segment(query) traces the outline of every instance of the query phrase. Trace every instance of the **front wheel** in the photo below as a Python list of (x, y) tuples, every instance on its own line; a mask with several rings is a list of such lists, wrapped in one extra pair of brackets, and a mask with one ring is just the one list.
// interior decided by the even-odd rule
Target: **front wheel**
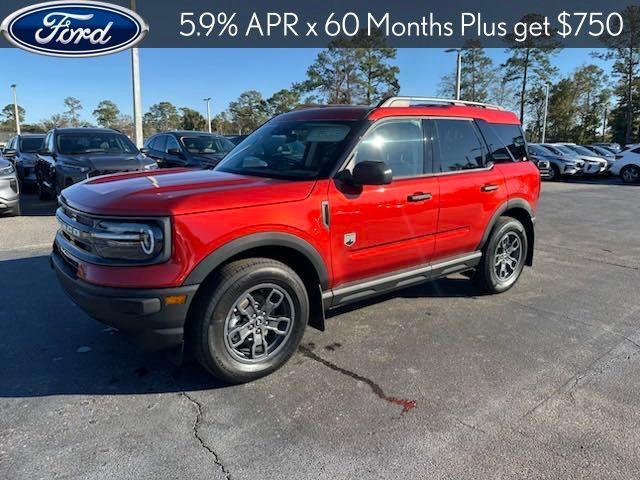
[(521, 222), (511, 217), (500, 217), (494, 227), (491, 235), (483, 251), (482, 259), (476, 270), (473, 279), (480, 289), (487, 293), (500, 293), (506, 291), (515, 284), (523, 270), (527, 253), (528, 243), (526, 232)]
[(620, 175), (624, 183), (634, 183), (640, 181), (640, 168), (634, 165), (628, 165), (622, 169)]
[(191, 342), (197, 359), (208, 371), (221, 380), (232, 383), (243, 383), (266, 375), (281, 367), (294, 353), (302, 338), (309, 316), (309, 301), (304, 283), (291, 268), (279, 261), (263, 258), (249, 258), (230, 263), (222, 267), (210, 283), (204, 285), (190, 319), (191, 327), (187, 340)]

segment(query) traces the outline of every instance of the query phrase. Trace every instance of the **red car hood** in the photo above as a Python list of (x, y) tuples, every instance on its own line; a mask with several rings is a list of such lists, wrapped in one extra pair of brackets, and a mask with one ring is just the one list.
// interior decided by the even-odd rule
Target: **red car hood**
[(208, 170), (173, 169), (128, 173), (93, 178), (64, 189), (62, 195), (64, 201), (72, 207), (85, 212), (106, 215), (129, 215), (133, 216), (148, 215), (175, 215), (295, 201), (305, 199), (312, 191), (315, 181), (294, 181), (257, 177), (252, 177)]

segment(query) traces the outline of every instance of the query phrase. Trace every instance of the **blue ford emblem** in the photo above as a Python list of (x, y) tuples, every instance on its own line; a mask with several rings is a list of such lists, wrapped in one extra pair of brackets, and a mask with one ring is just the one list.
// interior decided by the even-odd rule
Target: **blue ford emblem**
[(23, 49), (33, 52), (47, 55), (67, 57), (85, 57), (109, 54), (123, 50), (133, 46), (142, 40), (148, 31), (148, 26), (144, 20), (134, 12), (121, 6), (95, 1), (55, 1), (28, 6), (9, 15), (0, 25), (0, 29), (9, 42)]

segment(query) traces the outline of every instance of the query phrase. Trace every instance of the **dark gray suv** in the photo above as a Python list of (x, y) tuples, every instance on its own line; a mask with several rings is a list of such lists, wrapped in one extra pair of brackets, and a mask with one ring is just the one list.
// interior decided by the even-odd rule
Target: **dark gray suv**
[(205, 132), (191, 131), (170, 131), (156, 134), (147, 139), (145, 146), (148, 155), (158, 162), (159, 166), (164, 168), (177, 167), (202, 168), (213, 168), (235, 147), (234, 143), (222, 136)]
[(21, 134), (15, 136), (8, 141), (3, 153), (5, 158), (13, 163), (16, 169), (19, 180), (22, 185), (36, 185), (35, 164), (38, 150), (42, 149), (45, 134)]

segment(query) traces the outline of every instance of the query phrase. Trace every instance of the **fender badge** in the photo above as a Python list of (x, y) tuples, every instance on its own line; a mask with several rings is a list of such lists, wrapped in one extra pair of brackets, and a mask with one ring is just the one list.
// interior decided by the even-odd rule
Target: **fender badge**
[(354, 245), (356, 242), (356, 233), (348, 233), (344, 235), (344, 244), (349, 247)]

